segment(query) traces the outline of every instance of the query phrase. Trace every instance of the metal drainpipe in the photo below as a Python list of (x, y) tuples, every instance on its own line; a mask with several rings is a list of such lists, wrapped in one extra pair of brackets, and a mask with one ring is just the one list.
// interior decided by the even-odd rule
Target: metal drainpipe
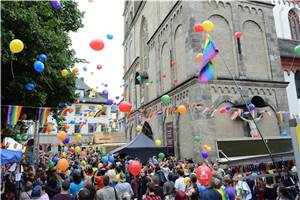
[(179, 129), (179, 125), (180, 113), (178, 113), (176, 123), (176, 144), (177, 148), (176, 146), (178, 159), (179, 160), (181, 159), (181, 155), (179, 154), (181, 154), (180, 147), (180, 138)]

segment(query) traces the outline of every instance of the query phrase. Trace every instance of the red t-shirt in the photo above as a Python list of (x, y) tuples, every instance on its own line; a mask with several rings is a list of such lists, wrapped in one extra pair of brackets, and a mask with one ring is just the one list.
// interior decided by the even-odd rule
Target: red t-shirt
[(95, 176), (95, 180), (97, 181), (97, 185), (98, 189), (102, 189), (104, 186), (103, 181), (103, 177), (101, 176)]
[(145, 195), (147, 196), (143, 199), (146, 200), (161, 200), (160, 196), (156, 195)]

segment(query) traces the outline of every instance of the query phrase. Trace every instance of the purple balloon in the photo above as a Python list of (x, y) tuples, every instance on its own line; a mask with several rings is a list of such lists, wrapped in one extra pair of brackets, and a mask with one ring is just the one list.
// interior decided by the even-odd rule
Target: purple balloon
[(64, 144), (68, 144), (70, 140), (70, 138), (68, 136), (63, 142)]
[(226, 105), (225, 109), (227, 113), (230, 112), (231, 108), (231, 106), (230, 105)]
[(51, 0), (51, 5), (53, 9), (59, 9), (61, 7), (60, 2), (61, 1), (55, 0)]
[(106, 103), (109, 105), (112, 105), (113, 104), (113, 100), (111, 99), (107, 99)]
[(102, 93), (104, 95), (108, 95), (108, 90), (103, 90)]
[(253, 104), (249, 104), (248, 107), (250, 111), (253, 111), (255, 109), (255, 105)]
[(119, 99), (119, 96), (116, 96), (115, 99)]
[(205, 159), (209, 157), (207, 156), (209, 156), (207, 151), (201, 151), (201, 156)]

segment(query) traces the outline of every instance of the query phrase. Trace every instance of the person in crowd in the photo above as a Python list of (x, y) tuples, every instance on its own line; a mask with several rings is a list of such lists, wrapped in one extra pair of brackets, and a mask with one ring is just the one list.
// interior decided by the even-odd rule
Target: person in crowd
[(130, 200), (133, 196), (134, 194), (130, 184), (127, 181), (126, 183), (126, 178), (124, 174), (121, 173), (120, 176), (119, 182), (117, 184), (115, 188), (117, 191), (119, 198), (123, 200)]
[(103, 180), (104, 188), (101, 189), (96, 192), (96, 200), (118, 200), (118, 197), (116, 189), (110, 186), (109, 187), (110, 181), (110, 180), (109, 176), (104, 175)]
[[(212, 180), (209, 185), (206, 189), (201, 197), (201, 200), (222, 200), (222, 197), (220, 193), (216, 190), (215, 186), (216, 186), (215, 184), (216, 180)], [(215, 179), (214, 177), (213, 179)]]
[(75, 171), (73, 175), (73, 181), (71, 182), (69, 191), (72, 196), (75, 197), (76, 197), (76, 196), (80, 189), (82, 189), (84, 186), (84, 182), (82, 181), (82, 177), (80, 171)]
[(67, 180), (65, 180), (62, 184), (62, 191), (60, 193), (55, 195), (52, 199), (53, 200), (74, 200), (74, 198), (69, 194), (70, 182)]
[(147, 182), (148, 184), (151, 180), (146, 174), (146, 170), (145, 168), (141, 170), (139, 179), (138, 180), (138, 199), (142, 199), (142, 197), (146, 194), (147, 188)]
[(253, 189), (254, 193), (253, 195), (255, 196), (256, 200), (263, 200), (265, 199), (264, 194), (265, 187), (262, 179), (256, 179), (254, 184), (254, 188)]
[(90, 193), (90, 198), (93, 199), (94, 199), (96, 194), (96, 190), (92, 182), (91, 183), (91, 179), (86, 179), (84, 182), (84, 188), (88, 189)]
[[(32, 190), (31, 197), (31, 199), (35, 199), (38, 200), (42, 197), (41, 196), (42, 189), (40, 185), (36, 185)], [(49, 198), (47, 199), (49, 200)]]
[(46, 192), (48, 195), (50, 199), (57, 194), (60, 193), (61, 190), (59, 185), (58, 182), (57, 177), (54, 175), (53, 175), (49, 177), (49, 179), (48, 183), (46, 187)]
[(243, 182), (243, 178), (241, 174), (240, 174), (235, 177), (234, 176), (234, 180), (236, 183), (235, 190), (236, 188), (236, 199), (241, 200), (250, 200), (252, 198), (252, 194), (250, 189), (248, 185), (244, 180)]
[(48, 194), (46, 192), (46, 186), (47, 185), (43, 184), (41, 186), (41, 198), (40, 196), (39, 200), (49, 200), (50, 199)]
[(232, 185), (232, 180), (230, 175), (228, 174), (226, 175), (225, 176), (223, 180), (223, 184), (225, 188), (225, 191), (227, 195), (229, 200), (235, 200), (235, 189)]
[(276, 199), (277, 200), (292, 200), (292, 199), (289, 194), (287, 188), (286, 188), (283, 186), (279, 186), (277, 189), (277, 195), (278, 195)]
[(176, 179), (175, 184), (174, 186), (176, 191), (178, 191), (185, 192), (186, 190), (186, 186), (184, 182), (184, 173), (182, 169), (178, 169), (177, 172), (177, 173), (179, 177)]
[(189, 197), (190, 200), (199, 200), (200, 195), (199, 192), (197, 184), (197, 178), (195, 174), (190, 174), (190, 184), (188, 188), (187, 187), (187, 192), (186, 192), (188, 197)]
[(162, 200), (164, 197), (163, 187), (160, 186), (159, 183), (160, 185), (160, 180), (159, 176), (153, 176), (152, 178), (152, 182), (153, 182), (155, 186), (154, 187), (154, 191), (155, 195), (157, 195), (161, 197)]
[(148, 191), (144, 199), (145, 200), (162, 200), (160, 196), (155, 194), (155, 183), (152, 182), (148, 182), (147, 185), (147, 189)]
[(31, 182), (29, 180), (25, 185), (24, 190), (21, 194), (20, 196), (20, 200), (29, 200), (31, 199), (31, 195), (33, 186)]
[(276, 199), (277, 195), (277, 191), (276, 193), (277, 189), (276, 187), (273, 183), (275, 182), (273, 182), (273, 178), (271, 177), (266, 177), (266, 184), (264, 188), (264, 199), (269, 200), (271, 200)]
[(174, 177), (173, 173), (169, 173), (168, 175), (168, 179), (164, 184), (163, 186), (164, 196), (170, 199), (174, 197), (174, 183), (173, 181)]
[(78, 192), (76, 196), (76, 200), (93, 200), (90, 195), (90, 191), (86, 188), (81, 188)]

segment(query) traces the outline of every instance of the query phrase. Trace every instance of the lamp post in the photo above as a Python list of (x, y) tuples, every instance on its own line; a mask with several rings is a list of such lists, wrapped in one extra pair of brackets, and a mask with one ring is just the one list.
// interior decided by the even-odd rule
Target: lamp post
[(296, 166), (297, 170), (298, 180), (300, 180), (300, 118), (296, 119), (293, 119), (289, 120), (290, 133), (292, 140), (293, 149), (295, 158)]

